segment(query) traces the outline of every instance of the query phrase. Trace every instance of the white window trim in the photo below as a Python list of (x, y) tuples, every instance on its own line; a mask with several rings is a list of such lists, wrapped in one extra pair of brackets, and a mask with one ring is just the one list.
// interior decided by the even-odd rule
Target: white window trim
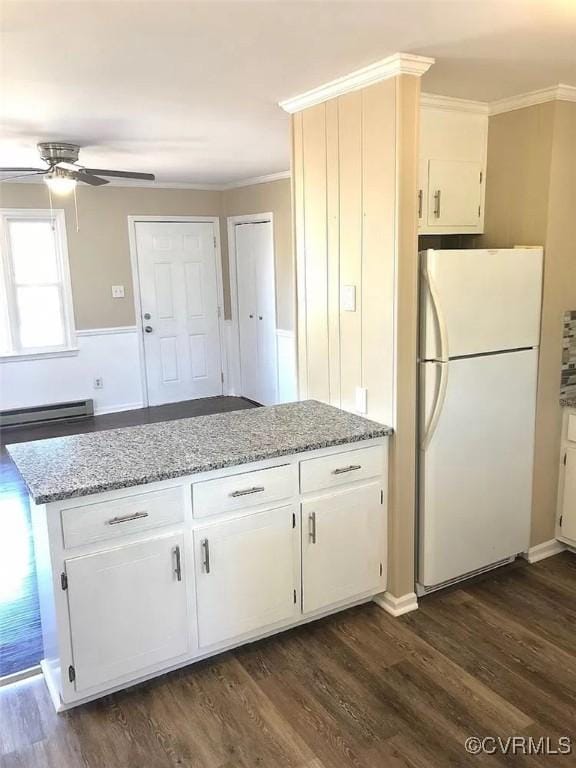
[[(74, 318), (65, 217), (64, 209), (19, 209), (1, 208), (0, 213), (0, 267), (3, 273), (8, 276), (8, 280), (12, 285), (12, 269), (8, 231), (7, 220), (22, 219), (54, 221), (56, 228), (56, 238), (58, 269), (61, 280), (63, 316), (65, 343), (61, 345), (50, 347), (30, 348), (20, 351), (12, 351), (6, 354), (0, 353), (0, 362), (12, 362), (73, 355), (78, 353), (78, 349)], [(10, 324), (16, 325), (18, 321), (14, 314), (13, 302), (8, 302), (8, 310), (13, 313), (10, 316)]]

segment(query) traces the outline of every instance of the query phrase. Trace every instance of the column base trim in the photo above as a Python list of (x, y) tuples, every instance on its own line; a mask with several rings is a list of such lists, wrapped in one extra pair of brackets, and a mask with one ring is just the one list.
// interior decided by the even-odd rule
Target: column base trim
[(418, 606), (417, 596), (415, 592), (408, 593), (399, 597), (394, 596), (389, 592), (385, 592), (375, 596), (373, 600), (378, 606), (394, 617), (398, 617), (412, 611), (416, 610)]

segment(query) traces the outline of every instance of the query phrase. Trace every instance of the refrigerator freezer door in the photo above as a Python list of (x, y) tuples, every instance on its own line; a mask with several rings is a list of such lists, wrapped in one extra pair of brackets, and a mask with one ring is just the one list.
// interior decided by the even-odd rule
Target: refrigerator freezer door
[(541, 248), (489, 250), (429, 250), (421, 254), (422, 263), (421, 360), (442, 359), (537, 346), (539, 341), (543, 253)]
[[(421, 439), (425, 428), (423, 421), (428, 427), (427, 447), (420, 449), (419, 542), (418, 582), (427, 587), (444, 582), (524, 551), (528, 548), (531, 508), (537, 361), (537, 350), (528, 350), (453, 361), (445, 364), (421, 363)], [(440, 373), (444, 374), (444, 394), (435, 427), (430, 434), (430, 418), (442, 390)]]

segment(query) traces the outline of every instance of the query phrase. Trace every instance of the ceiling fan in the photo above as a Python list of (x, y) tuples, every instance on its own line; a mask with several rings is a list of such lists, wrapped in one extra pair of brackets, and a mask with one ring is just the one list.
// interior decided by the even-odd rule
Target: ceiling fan
[(64, 194), (73, 191), (78, 181), (93, 186), (100, 186), (110, 183), (107, 179), (102, 177), (132, 179), (151, 181), (156, 180), (154, 174), (136, 172), (88, 168), (78, 164), (80, 146), (75, 144), (58, 142), (41, 142), (37, 146), (42, 160), (47, 164), (47, 168), (30, 168), (20, 167), (0, 168), (0, 174), (13, 173), (18, 175), (0, 179), (0, 181), (9, 181), (30, 176), (43, 176), (50, 190), (58, 194)]

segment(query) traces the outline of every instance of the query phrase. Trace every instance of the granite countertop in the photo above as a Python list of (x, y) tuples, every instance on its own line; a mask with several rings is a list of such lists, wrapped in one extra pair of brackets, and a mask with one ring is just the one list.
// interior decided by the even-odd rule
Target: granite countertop
[(560, 401), (560, 405), (563, 407), (576, 408), (576, 397), (570, 397), (568, 398), (561, 398)]
[(393, 430), (389, 427), (313, 400), (184, 419), (9, 445), (8, 450), (22, 476), (35, 503), (40, 504), (89, 495), (282, 456), (390, 435)]

